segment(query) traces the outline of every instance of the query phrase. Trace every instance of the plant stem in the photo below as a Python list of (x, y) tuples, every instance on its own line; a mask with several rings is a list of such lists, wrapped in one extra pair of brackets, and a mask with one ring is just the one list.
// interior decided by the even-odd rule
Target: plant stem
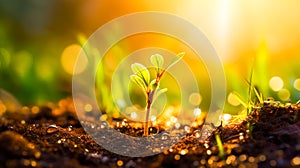
[(151, 104), (152, 106), (153, 99), (156, 89), (155, 87), (152, 91), (148, 92), (147, 93), (147, 99), (146, 114), (146, 119), (144, 125), (144, 135), (142, 136), (149, 136), (149, 119), (151, 108)]
[(146, 114), (146, 119), (144, 125), (144, 136), (148, 136), (149, 134), (149, 126), (148, 122), (150, 113), (151, 105), (149, 102), (150, 101), (147, 101)]

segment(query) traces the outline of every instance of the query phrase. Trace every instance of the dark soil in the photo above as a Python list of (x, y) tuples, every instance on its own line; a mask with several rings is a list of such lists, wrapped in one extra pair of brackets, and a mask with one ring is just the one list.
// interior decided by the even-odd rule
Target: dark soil
[[(58, 106), (51, 105), (40, 107), (24, 107), (20, 112), (7, 112), (2, 115), (0, 121), (0, 167), (105, 167), (124, 167), (128, 168), (139, 167), (181, 167), (179, 168), (191, 167), (195, 168), (202, 167), (261, 167), (265, 168), (270, 167), (300, 167), (300, 105), (291, 104), (281, 105), (273, 101), (265, 103), (255, 109), (246, 121), (217, 127), (211, 136), (205, 141), (199, 139), (195, 133), (190, 133), (178, 143), (162, 153), (152, 156), (141, 158), (133, 158), (117, 155), (106, 150), (96, 143), (83, 129), (74, 112), (71, 99), (69, 98), (60, 102)], [(220, 154), (215, 138), (216, 133), (220, 136), (223, 143), (224, 151), (224, 156)], [(128, 127), (118, 128), (124, 132), (133, 129)], [(249, 124), (251, 122), (253, 130), (249, 130)]]

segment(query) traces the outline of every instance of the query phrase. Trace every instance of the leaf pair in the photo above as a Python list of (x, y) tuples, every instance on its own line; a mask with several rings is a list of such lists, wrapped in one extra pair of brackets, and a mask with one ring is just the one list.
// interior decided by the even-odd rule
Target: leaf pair
[(184, 52), (177, 54), (175, 58), (171, 61), (165, 70), (163, 69), (164, 59), (160, 54), (155, 54), (150, 57), (150, 60), (153, 65), (157, 68), (157, 75), (155, 80), (150, 81), (150, 73), (148, 69), (143, 65), (139, 63), (135, 63), (131, 65), (131, 68), (134, 74), (130, 76), (131, 80), (146, 91), (148, 91), (149, 85), (151, 88), (154, 84), (158, 84), (158, 79), (159, 77), (160, 79), (164, 72), (180, 61), (185, 54)]
[(163, 70), (164, 58), (159, 54), (155, 54), (150, 57), (150, 60), (153, 65), (156, 66), (157, 70), (157, 76), (160, 76), (162, 72), (168, 70), (170, 68), (182, 59), (182, 58), (185, 54), (186, 53), (182, 52), (178, 54), (177, 54), (165, 69), (166, 70)]
[(139, 63), (135, 63), (131, 65), (131, 68), (134, 74), (130, 76), (131, 80), (144, 89), (147, 90), (148, 86), (149, 86), (150, 78), (150, 74), (147, 68), (143, 65)]

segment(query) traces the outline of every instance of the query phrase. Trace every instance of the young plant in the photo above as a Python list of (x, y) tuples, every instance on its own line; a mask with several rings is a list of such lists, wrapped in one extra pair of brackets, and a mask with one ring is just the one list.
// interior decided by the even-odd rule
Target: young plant
[(219, 152), (219, 157), (223, 160), (224, 160), (226, 156), (225, 157), (225, 153), (222, 141), (220, 136), (217, 132), (217, 134), (215, 134), (215, 137), (217, 145)]
[(167, 91), (167, 88), (160, 88), (160, 82), (162, 77), (165, 73), (165, 72), (179, 61), (180, 61), (185, 54), (184, 52), (177, 54), (175, 58), (171, 61), (165, 69), (163, 69), (164, 59), (160, 54), (155, 54), (150, 57), (151, 64), (152, 63), (155, 67), (156, 72), (156, 76), (154, 79), (150, 80), (150, 73), (148, 69), (143, 65), (139, 63), (135, 63), (131, 65), (131, 68), (134, 74), (130, 76), (130, 79), (142, 89), (144, 94), (145, 94), (146, 100), (146, 116), (144, 126), (144, 132), (143, 136), (148, 136), (149, 134), (149, 117), (151, 109), (151, 107), (156, 98), (163, 93)]
[(252, 134), (254, 128), (255, 122), (250, 118), (249, 118), (253, 110), (257, 105), (258, 104), (262, 104), (264, 103), (264, 99), (263, 95), (253, 83), (253, 68), (252, 68), (249, 81), (247, 80), (246, 80), (249, 86), (248, 93), (248, 98), (247, 102), (243, 101), (241, 97), (238, 93), (234, 92), (234, 95), (239, 102), (246, 108), (246, 116), (248, 121), (247, 125), (249, 132), (250, 139), (253, 139)]

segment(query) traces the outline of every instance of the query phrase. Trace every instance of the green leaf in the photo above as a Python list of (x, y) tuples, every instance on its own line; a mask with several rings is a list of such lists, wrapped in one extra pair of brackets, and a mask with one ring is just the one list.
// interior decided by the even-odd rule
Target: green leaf
[(160, 96), (162, 94), (166, 92), (167, 92), (168, 89), (166, 88), (162, 88), (164, 89), (158, 89), (155, 94), (154, 99), (154, 100)]
[(141, 88), (146, 90), (147, 87), (146, 86), (142, 78), (137, 75), (133, 74), (135, 75), (130, 75), (130, 79), (136, 84), (141, 87)]
[(150, 81), (150, 74), (147, 68), (143, 65), (139, 63), (135, 63), (131, 65), (131, 70), (132, 68), (133, 73), (140, 77), (144, 82), (146, 86), (148, 86)]
[(151, 63), (155, 66), (157, 67), (158, 71), (159, 74), (160, 72), (160, 68), (161, 70), (164, 63), (164, 58), (159, 54), (155, 54), (151, 56), (150, 59)]
[(170, 68), (182, 59), (185, 54), (185, 52), (180, 52), (182, 53), (177, 54), (175, 58), (173, 58), (173, 59), (167, 67), (166, 70)]

